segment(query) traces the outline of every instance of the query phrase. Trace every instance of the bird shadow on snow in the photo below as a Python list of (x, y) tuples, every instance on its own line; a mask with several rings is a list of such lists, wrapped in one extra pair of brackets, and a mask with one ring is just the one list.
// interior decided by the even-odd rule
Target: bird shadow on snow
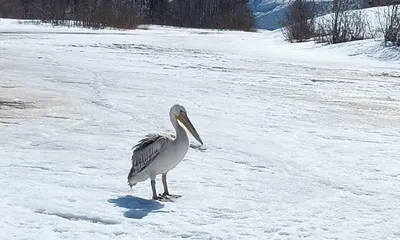
[(110, 199), (107, 201), (116, 205), (116, 206), (128, 209), (124, 214), (124, 216), (128, 218), (141, 219), (145, 217), (150, 213), (155, 212), (167, 212), (165, 211), (156, 211), (163, 208), (164, 204), (161, 203), (153, 200), (145, 199), (129, 195), (125, 195), (127, 196), (119, 197), (114, 199)]

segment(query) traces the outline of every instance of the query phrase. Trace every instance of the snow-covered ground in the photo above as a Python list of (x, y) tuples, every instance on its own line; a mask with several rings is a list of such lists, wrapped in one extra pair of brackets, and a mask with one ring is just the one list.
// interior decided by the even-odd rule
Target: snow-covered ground
[[(372, 46), (379, 50), (379, 43), (372, 40), (328, 47), (316, 46), (312, 43), (292, 44), (284, 43), (279, 32), (244, 33), (157, 27), (152, 26), (149, 30), (124, 31), (102, 30), (98, 31), (13, 24), (10, 20), (0, 19), (0, 204), (0, 239), (283, 239), (400, 239), (400, 64), (397, 58), (379, 57), (379, 51), (369, 52)], [(192, 121), (205, 143), (202, 150), (190, 148), (185, 160), (168, 174), (170, 192), (184, 196), (171, 204), (152, 201), (150, 183), (145, 181), (130, 190), (126, 180), (130, 167), (131, 147), (148, 132), (173, 130), (168, 115), (169, 108), (175, 102), (185, 106)], [(157, 188), (161, 192), (162, 182), (158, 177)]]

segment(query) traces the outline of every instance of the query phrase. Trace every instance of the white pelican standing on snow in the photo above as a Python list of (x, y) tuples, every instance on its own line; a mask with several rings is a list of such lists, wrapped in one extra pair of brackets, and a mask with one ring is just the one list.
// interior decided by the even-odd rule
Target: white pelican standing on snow
[[(174, 196), (169, 193), (167, 183), (166, 176), (168, 172), (179, 164), (187, 153), (189, 146), (189, 140), (186, 131), (177, 121), (181, 122), (194, 137), (198, 141), (203, 144), (201, 138), (192, 124), (187, 115), (186, 109), (180, 105), (176, 104), (171, 107), (169, 115), (171, 122), (176, 131), (176, 135), (175, 139), (172, 135), (158, 133), (149, 134), (144, 138), (140, 140), (138, 144), (133, 147), (132, 166), (128, 176), (128, 182), (131, 188), (139, 182), (143, 182), (149, 178), (151, 179), (151, 185), (153, 196), (152, 198), (156, 200), (169, 200), (168, 196)], [(155, 186), (156, 182), (155, 179), (158, 174), (162, 174), (162, 181), (164, 189), (164, 194), (157, 195)], [(176, 197), (180, 197), (179, 195), (175, 195)]]

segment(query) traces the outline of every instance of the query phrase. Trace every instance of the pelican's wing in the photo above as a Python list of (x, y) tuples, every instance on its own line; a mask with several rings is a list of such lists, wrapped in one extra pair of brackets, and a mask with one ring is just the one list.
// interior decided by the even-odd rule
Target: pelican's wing
[(141, 139), (133, 148), (133, 154), (131, 159), (132, 161), (132, 167), (129, 174), (128, 179), (129, 179), (139, 173), (147, 167), (160, 153), (166, 146), (168, 142), (169, 138), (167, 136), (159, 134), (148, 134), (145, 138)]

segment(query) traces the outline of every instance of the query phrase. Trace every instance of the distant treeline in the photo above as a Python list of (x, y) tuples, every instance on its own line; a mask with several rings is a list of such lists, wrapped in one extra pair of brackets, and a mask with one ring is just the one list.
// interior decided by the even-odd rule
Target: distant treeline
[(248, 7), (248, 0), (0, 0), (0, 17), (27, 19), (39, 19), (45, 21), (50, 21), (56, 24), (64, 25), (69, 20), (74, 20), (77, 25), (96, 28), (110, 27), (127, 28), (134, 28), (140, 24), (159, 24), (186, 27), (224, 29), (253, 30), (254, 26), (254, 17)]

